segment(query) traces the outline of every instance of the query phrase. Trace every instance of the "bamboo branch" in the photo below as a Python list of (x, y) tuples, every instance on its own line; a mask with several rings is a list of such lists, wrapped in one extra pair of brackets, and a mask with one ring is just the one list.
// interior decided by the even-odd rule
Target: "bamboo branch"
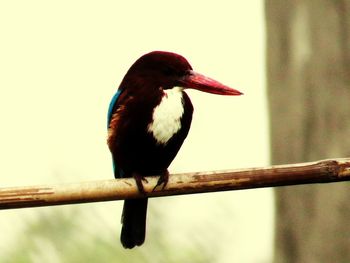
[[(345, 158), (341, 159), (336, 159), (305, 163), (270, 166), (261, 168), (253, 168), (218, 171), (177, 174), (170, 175), (167, 186), (163, 189), (159, 187), (152, 191), (157, 182), (158, 177), (147, 177), (147, 182), (143, 182), (147, 197), (155, 197), (221, 191), (269, 187), (303, 184), (326, 183), (345, 181), (350, 180), (350, 158)], [(130, 198), (137, 198), (144, 197), (138, 190), (133, 178), (127, 178), (125, 179), (108, 180), (54, 185), (49, 185), (26, 187), (0, 188), (0, 209), (7, 209), (57, 205), (119, 200)]]

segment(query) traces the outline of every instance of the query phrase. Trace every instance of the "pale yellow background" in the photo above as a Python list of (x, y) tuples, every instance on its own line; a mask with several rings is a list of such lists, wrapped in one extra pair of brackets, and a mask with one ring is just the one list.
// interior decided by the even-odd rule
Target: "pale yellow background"
[[(264, 67), (264, 32), (263, 1), (256, 0), (244, 1), (184, 1), (23, 1), (0, 1), (0, 186), (28, 185), (113, 178), (110, 154), (106, 145), (106, 114), (109, 102), (127, 69), (140, 55), (153, 50), (165, 50), (180, 53), (190, 61), (194, 69), (243, 92), (243, 97), (222, 97), (189, 91), (195, 110), (191, 131), (180, 152), (170, 168), (172, 172), (221, 169), (267, 165), (269, 160), (268, 153), (268, 138)], [(150, 208), (162, 206), (161, 214), (167, 221), (160, 227), (168, 234), (167, 246), (196, 246), (194, 240), (210, 243), (220, 243), (219, 249), (212, 251), (216, 262), (270, 262), (272, 253), (272, 237), (273, 211), (271, 190), (266, 189), (155, 199), (150, 201)], [(81, 223), (87, 230), (80, 233), (82, 240), (89, 240), (94, 235), (101, 235), (111, 231), (115, 232), (115, 246), (120, 246), (119, 239), (121, 202), (82, 205)], [(61, 207), (2, 211), (0, 215), (1, 234), (0, 255), (12, 248), (21, 237), (21, 232), (27, 220), (35, 220), (38, 211), (49, 214), (54, 208), (63, 213), (69, 213), (71, 206)], [(64, 252), (51, 247), (49, 243), (38, 243), (38, 249), (33, 255), (33, 262), (59, 262), (59, 254)], [(148, 219), (148, 227), (158, 223), (152, 213)], [(147, 253), (148, 239), (142, 249)], [(127, 255), (132, 256), (132, 252), (124, 251)]]

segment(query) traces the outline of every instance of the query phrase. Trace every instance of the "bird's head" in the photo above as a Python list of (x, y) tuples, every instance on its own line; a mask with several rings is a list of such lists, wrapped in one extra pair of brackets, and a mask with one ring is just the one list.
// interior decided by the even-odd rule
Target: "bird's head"
[[(126, 75), (123, 82), (127, 82), (131, 79), (140, 83), (145, 83), (145, 82), (154, 84), (152, 86), (164, 89), (170, 89), (176, 86), (195, 89), (205, 92), (223, 95), (243, 95), (240, 91), (231, 88), (215, 80), (198, 73), (194, 71), (188, 61), (182, 56), (171, 52), (157, 51), (153, 51), (142, 56), (131, 66)], [(123, 86), (122, 82), (121, 86)]]

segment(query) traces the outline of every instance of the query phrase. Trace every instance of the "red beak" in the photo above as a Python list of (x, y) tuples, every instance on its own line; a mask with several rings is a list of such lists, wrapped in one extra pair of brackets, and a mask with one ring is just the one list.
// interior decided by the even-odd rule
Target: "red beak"
[(239, 91), (229, 87), (215, 80), (198, 73), (191, 70), (189, 74), (184, 77), (180, 82), (183, 87), (186, 88), (190, 88), (199, 90), (205, 92), (214, 94), (225, 95), (242, 95), (243, 93)]

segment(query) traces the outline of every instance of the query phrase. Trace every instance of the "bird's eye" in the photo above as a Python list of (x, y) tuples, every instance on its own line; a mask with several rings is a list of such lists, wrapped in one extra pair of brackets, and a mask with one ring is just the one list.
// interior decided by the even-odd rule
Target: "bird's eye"
[(169, 67), (164, 67), (162, 71), (164, 75), (168, 76), (173, 75), (173, 70)]

